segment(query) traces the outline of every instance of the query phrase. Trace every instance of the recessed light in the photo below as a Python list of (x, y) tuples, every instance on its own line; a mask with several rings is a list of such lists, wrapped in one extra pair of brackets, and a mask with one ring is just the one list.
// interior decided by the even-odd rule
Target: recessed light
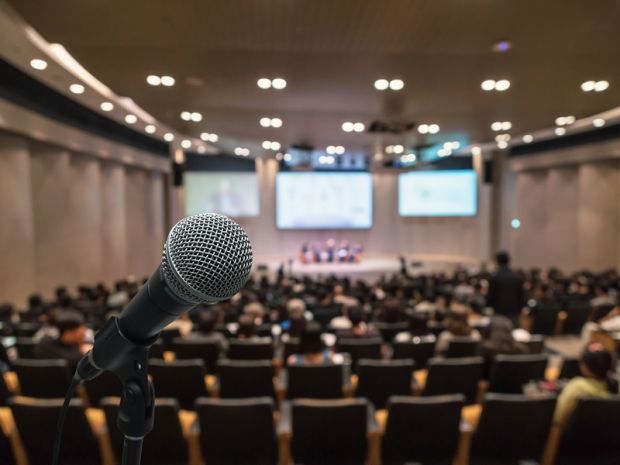
[(218, 142), (219, 138), (220, 137), (216, 134), (213, 133), (209, 135), (209, 142), (215, 143)]
[(270, 79), (266, 78), (260, 78), (259, 80), (258, 78), (257, 85), (258, 87), (265, 90), (271, 88), (272, 82)]
[(532, 135), (528, 134), (525, 134), (522, 139), (524, 143), (528, 144), (532, 142), (533, 142), (534, 139)]
[(335, 154), (336, 152), (336, 147), (334, 146), (329, 146), (326, 148), (326, 152), (329, 154)]
[(394, 153), (397, 154), (402, 154), (404, 151), (404, 147), (401, 145), (394, 145), (393, 150)]
[(202, 121), (202, 114), (198, 112), (192, 112), (191, 115), (191, 121), (195, 122), (199, 122)]
[(420, 134), (427, 134), (429, 131), (429, 126), (426, 124), (420, 124), (417, 129)]
[(497, 134), (495, 138), (496, 142), (503, 141), (510, 141), (511, 137), (510, 134)]
[(136, 123), (138, 119), (136, 115), (132, 114), (129, 114), (125, 116), (125, 122), (128, 124), (134, 124)]
[(262, 117), (259, 122), (262, 127), (270, 127), (271, 125), (271, 119), (267, 117)]
[(160, 86), (161, 84), (161, 77), (156, 75), (149, 75), (146, 77), (146, 81), (149, 85), (154, 86)]
[(502, 123), (500, 122), (495, 122), (491, 124), (491, 129), (494, 131), (498, 131), (502, 130)]
[(342, 125), (342, 130), (345, 132), (352, 132), (354, 129), (354, 123), (350, 122), (344, 122)]
[(581, 87), (582, 91), (587, 92), (593, 91), (595, 87), (596, 82), (592, 80), (588, 81), (586, 81), (581, 84)]
[(486, 80), (481, 83), (481, 89), (485, 91), (490, 91), (495, 89), (496, 81), (495, 83), (495, 80), (488, 79), (490, 80)]
[(375, 89), (382, 91), (388, 89), (389, 85), (389, 81), (385, 79), (379, 79), (375, 81), (374, 85)]
[(428, 127), (428, 132), (431, 134), (435, 134), (439, 132), (440, 128), (441, 127), (437, 124), (430, 124)]
[(504, 141), (505, 140), (501, 140), (497, 142), (497, 144), (498, 148), (503, 149), (504, 149), (508, 147), (508, 142)]
[(445, 148), (442, 148), (437, 151), (437, 155), (440, 157), (445, 157), (451, 155), (451, 151), (449, 149)]
[(557, 126), (561, 126), (573, 124), (576, 120), (575, 116), (570, 115), (568, 116), (563, 116), (556, 118), (555, 123)]
[(75, 94), (83, 94), (85, 91), (84, 85), (76, 83), (70, 85), (70, 91)]
[(283, 123), (281, 119), (279, 118), (272, 118), (271, 121), (271, 126), (275, 128), (279, 128), (281, 127)]
[(30, 62), (31, 67), (37, 70), (44, 70), (47, 68), (48, 64), (45, 60), (39, 59), (32, 59)]
[(557, 136), (562, 136), (566, 133), (566, 129), (563, 127), (559, 127), (554, 130), (556, 131), (554, 131)]
[(247, 157), (250, 153), (249, 149), (241, 147), (236, 147), (234, 150), (235, 155), (242, 156)]
[(404, 87), (404, 81), (400, 79), (394, 79), (389, 82), (389, 87), (391, 90), (398, 91), (403, 89)]
[(281, 78), (276, 78), (271, 81), (271, 85), (272, 85), (274, 89), (279, 90), (286, 88), (287, 84), (286, 80)]
[(590, 80), (582, 83), (581, 86), (582, 91), (586, 92), (590, 92), (594, 91), (596, 92), (600, 92), (604, 91), (609, 88), (609, 83), (607, 80), (603, 80), (599, 81)]
[(285, 153), (283, 159), (288, 162), (292, 160), (292, 155), (289, 153)]
[(481, 155), (482, 151), (480, 147), (478, 146), (473, 146), (471, 149), (471, 151), (472, 155), (477, 156)]
[(192, 116), (191, 112), (187, 111), (183, 111), (180, 115), (181, 119), (185, 121), (191, 121)]
[(165, 134), (164, 133), (163, 139), (168, 142), (172, 142), (175, 138), (174, 134), (169, 132)]
[(272, 141), (271, 144), (271, 150), (276, 150), (274, 151), (280, 150), (281, 146), (281, 144), (280, 143), (276, 141)]
[(105, 101), (107, 102), (102, 102), (100, 105), (100, 109), (103, 111), (108, 112), (112, 111), (114, 108), (114, 107), (113, 103), (109, 102)]
[(267, 150), (271, 149), (271, 141), (263, 141), (262, 144), (263, 149)]
[(364, 131), (365, 130), (365, 126), (364, 124), (360, 122), (356, 122), (353, 129), (354, 131), (359, 133)]
[(521, 225), (521, 223), (519, 219), (517, 218), (513, 218), (511, 221), (511, 227), (514, 229), (519, 229)]
[(181, 147), (185, 149), (190, 149), (192, 145), (192, 143), (190, 140), (186, 139), (185, 139), (181, 141)]
[(168, 87), (174, 86), (175, 84), (175, 80), (174, 78), (170, 76), (164, 75), (165, 76), (161, 76), (160, 81), (161, 81), (161, 85)]
[(512, 42), (508, 40), (499, 40), (493, 44), (492, 49), (495, 52), (501, 53), (506, 52), (512, 48)]
[(335, 149), (335, 153), (341, 155), (345, 153), (345, 147), (341, 146), (336, 146)]
[(593, 120), (593, 125), (596, 127), (603, 127), (606, 123), (605, 119), (601, 118), (597, 118)]
[(595, 83), (594, 87), (594, 91), (597, 92), (601, 92), (609, 88), (609, 82), (605, 80), (602, 81), (599, 81)]
[(497, 81), (495, 85), (495, 90), (501, 92), (506, 90), (509, 89), (511, 84), (509, 80), (503, 79), (498, 81)]
[(145, 126), (145, 132), (147, 132), (149, 134), (154, 134), (156, 131), (156, 126), (150, 124)]

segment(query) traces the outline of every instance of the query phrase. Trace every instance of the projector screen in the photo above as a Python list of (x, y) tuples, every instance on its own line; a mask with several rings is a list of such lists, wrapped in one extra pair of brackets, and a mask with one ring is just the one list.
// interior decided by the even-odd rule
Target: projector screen
[(276, 219), (277, 227), (283, 229), (364, 229), (372, 227), (372, 179), (369, 173), (355, 173), (283, 172), (277, 174), (276, 187)]
[(398, 184), (398, 195), (399, 215), (404, 216), (475, 216), (477, 211), (477, 182), (475, 170), (447, 170), (445, 171), (415, 171), (399, 175)]
[(208, 212), (219, 213), (234, 217), (259, 216), (259, 191), (257, 175), (253, 172), (186, 172), (185, 177), (186, 192), (185, 196), (186, 214), (190, 215)]

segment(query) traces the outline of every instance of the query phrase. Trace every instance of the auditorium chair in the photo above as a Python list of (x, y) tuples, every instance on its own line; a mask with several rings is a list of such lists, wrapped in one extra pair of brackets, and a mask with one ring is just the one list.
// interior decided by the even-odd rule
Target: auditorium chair
[(324, 399), (335, 399), (343, 397), (343, 385), (346, 380), (347, 367), (341, 364), (325, 363), (320, 364), (311, 364), (289, 365), (287, 369), (281, 371), (281, 382), (286, 392), (286, 396), (290, 399), (301, 398)]
[(531, 335), (530, 339), (524, 343), (528, 349), (529, 354), (539, 354), (543, 353), (545, 349), (544, 336), (540, 335)]
[(317, 322), (324, 328), (328, 327), (331, 321), (342, 314), (342, 306), (334, 305), (336, 306), (330, 307), (319, 308), (313, 311), (313, 321)]
[(105, 371), (93, 379), (84, 383), (84, 387), (91, 407), (95, 407), (99, 405), (102, 399), (108, 397), (117, 397), (121, 395), (122, 391), (122, 384), (116, 375), (109, 371)]
[(455, 358), (474, 357), (479, 355), (479, 341), (469, 337), (455, 337), (449, 341), (448, 349), (444, 355), (448, 358)]
[(27, 337), (25, 338), (16, 338), (15, 344), (15, 348), (19, 359), (34, 359), (35, 357), (34, 353), (34, 349), (37, 344), (32, 338)]
[(422, 398), (406, 396), (395, 396), (390, 398), (387, 405), (388, 412), (382, 444), (382, 465), (402, 465), (412, 463), (443, 465), (451, 464), (458, 448), (461, 411), (465, 401), (464, 395), (453, 395), (435, 396)]
[(291, 452), (294, 463), (309, 465), (364, 465), (367, 458), (367, 433), (376, 430), (373, 409), (365, 399), (315, 400), (301, 399), (283, 403), (279, 428), (279, 433), (292, 433), (291, 444)]
[(492, 364), (489, 377), (489, 381), (488, 392), (510, 394), (521, 394), (523, 391), (523, 386), (532, 380), (537, 381), (545, 379), (545, 373), (548, 363), (548, 355), (536, 354), (534, 355), (497, 355)]
[[(147, 465), (188, 465), (189, 459), (188, 445), (183, 433), (179, 417), (179, 405), (176, 399), (158, 397), (155, 402), (154, 416), (155, 420), (153, 429), (145, 438), (142, 451), (142, 464)], [(106, 423), (112, 447), (117, 463), (121, 463), (123, 442), (123, 436), (117, 425), (117, 420), (120, 398), (116, 397), (108, 397), (101, 400), (101, 407), (105, 413)]]
[(559, 314), (561, 310), (559, 303), (550, 303), (548, 304), (542, 304), (538, 305), (534, 308), (532, 317), (533, 321), (530, 331), (532, 334), (551, 335), (556, 334)]
[(20, 387), (20, 394), (24, 396), (40, 398), (64, 398), (70, 385), (72, 376), (67, 361), (63, 360), (46, 359), (36, 360), (18, 359), (13, 362), (13, 369), (18, 378)]
[(571, 379), (578, 376), (582, 376), (581, 371), (579, 367), (579, 359), (575, 357), (563, 357), (562, 362), (561, 371), (560, 369), (559, 379)]
[(11, 362), (8, 356), (7, 350), (2, 342), (2, 338), (0, 335), (0, 371), (4, 371), (10, 368)]
[(290, 338), (283, 343), (282, 352), (282, 359), (283, 365), (288, 365), (288, 358), (292, 355), (298, 353), (299, 349), (299, 344), (300, 342), (298, 338)]
[(9, 439), (4, 432), (4, 430), (0, 427), (0, 463), (4, 465), (15, 465), (12, 445)]
[(620, 396), (609, 399), (598, 399), (592, 398), (579, 400), (575, 410), (565, 427), (560, 442), (556, 465), (617, 465), (620, 461)]
[(5, 380), (4, 375), (1, 371), (0, 374), (0, 407), (5, 406), (6, 406), (8, 401), (12, 396), (12, 394), (7, 385)]
[(482, 357), (469, 357), (471, 358), (449, 359), (445, 359), (435, 358), (430, 360), (428, 364), (428, 374), (426, 380), (425, 386), (422, 392), (422, 396), (430, 396), (450, 394), (464, 394), (467, 404), (472, 404), (476, 402), (479, 382), (482, 376), (484, 363)]
[(374, 324), (377, 329), (381, 334), (384, 341), (392, 341), (396, 335), (400, 333), (408, 330), (409, 326), (408, 322), (394, 323), (390, 323), (378, 322)]
[(180, 331), (177, 327), (172, 329), (165, 329), (161, 331), (160, 338), (166, 351), (170, 351), (174, 349), (172, 349), (172, 343), (174, 339), (181, 337)]
[(149, 348), (149, 352), (148, 357), (154, 359), (163, 359), (164, 357), (164, 352), (165, 350), (163, 342), (160, 338)]
[(201, 359), (187, 360), (178, 360), (171, 362), (166, 362), (153, 359), (149, 361), (149, 372), (153, 379), (154, 388), (157, 395), (163, 397), (176, 398), (183, 409), (192, 409), (196, 399), (200, 397), (208, 396), (205, 381), (206, 373), (204, 363)]
[(478, 425), (473, 437), (472, 444), (470, 465), (518, 465), (524, 461), (537, 462), (541, 460), (549, 434), (556, 403), (556, 398), (551, 396), (537, 397), (530, 397), (522, 395), (498, 394), (487, 394), (484, 400)]
[[(13, 399), (9, 404), (22, 443), (28, 459), (28, 465), (49, 465), (51, 461), (53, 444), (58, 418), (63, 403), (62, 399)], [(101, 465), (101, 460), (99, 444), (94, 435), (86, 416), (84, 407), (80, 399), (72, 399), (69, 405), (63, 432), (63, 447), (61, 447), (59, 463), (63, 465)]]
[(360, 359), (382, 359), (382, 346), (383, 342), (381, 338), (353, 339), (355, 338), (339, 338), (337, 342), (337, 348), (338, 352), (349, 354), (352, 368), (354, 372), (357, 372), (357, 366)]
[(16, 324), (13, 329), (15, 337), (20, 338), (32, 338), (42, 326), (42, 324), (38, 322), (21, 322)]
[(412, 377), (415, 365), (414, 360), (377, 360), (363, 359), (359, 361), (358, 372), (358, 380), (356, 392), (356, 397), (365, 397), (373, 404), (376, 409), (383, 409), (389, 397), (394, 395), (407, 396), (412, 394), (413, 381)]
[(200, 429), (200, 445), (205, 462), (209, 465), (276, 465), (278, 461), (278, 453), (273, 414), (274, 408), (273, 398), (263, 397), (246, 399), (212, 399), (202, 398), (197, 400), (195, 405)]
[(274, 349), (273, 344), (270, 340), (266, 342), (262, 341), (231, 339), (228, 355), (228, 358), (235, 360), (272, 360), (274, 357)]
[(413, 359), (415, 362), (416, 369), (421, 369), (426, 368), (428, 361), (434, 356), (435, 352), (436, 339), (435, 336), (423, 336), (419, 337), (413, 337), (410, 342), (393, 342), (392, 345), (393, 352), (392, 359)]
[(567, 317), (564, 321), (562, 329), (563, 334), (576, 335), (580, 334), (583, 326), (590, 318), (593, 312), (591, 305), (588, 300), (568, 300), (565, 312)]
[(275, 398), (275, 394), (273, 381), (274, 375), (274, 369), (272, 361), (268, 360), (250, 361), (246, 361), (222, 360), (219, 365), (218, 372), (219, 394), (220, 398), (239, 398), (268, 397)]
[(219, 348), (218, 343), (212, 338), (204, 337), (202, 338), (194, 338), (190, 339), (176, 338), (172, 341), (172, 350), (176, 355), (176, 359), (202, 359), (208, 374), (216, 374), (219, 355)]

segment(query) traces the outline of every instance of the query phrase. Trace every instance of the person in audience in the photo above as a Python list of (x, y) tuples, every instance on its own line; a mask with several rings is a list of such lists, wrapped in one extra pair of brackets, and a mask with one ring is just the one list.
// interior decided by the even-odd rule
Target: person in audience
[(192, 332), (193, 328), (193, 323), (189, 317), (188, 313), (182, 313), (178, 318), (170, 323), (166, 326), (165, 330), (171, 330), (178, 329), (180, 337), (186, 337)]
[(338, 337), (345, 338), (365, 339), (370, 338), (380, 338), (381, 335), (374, 325), (364, 322), (364, 311), (358, 307), (348, 311), (348, 317), (351, 324), (350, 328), (344, 331), (338, 332)]
[(281, 323), (281, 327), (284, 332), (283, 339), (285, 341), (291, 338), (298, 338), (304, 329), (306, 322), (305, 311), (306, 313), (306, 305), (303, 299), (298, 298), (294, 298), (287, 301), (286, 308), (287, 319)]
[(559, 396), (554, 416), (554, 423), (561, 427), (565, 426), (575, 409), (579, 400), (586, 397), (607, 398), (618, 393), (617, 383), (612, 379), (613, 363), (612, 354), (606, 350), (600, 342), (593, 342), (588, 345), (582, 353), (579, 366), (582, 376), (573, 378), (564, 388)]
[(609, 294), (609, 286), (603, 284), (597, 285), (594, 289), (595, 297), (591, 299), (590, 303), (593, 308), (605, 306), (614, 306), (616, 303), (615, 299)]
[(495, 258), (498, 270), (490, 276), (487, 300), (487, 306), (492, 307), (495, 313), (506, 316), (516, 324), (520, 314), (525, 304), (524, 285), (524, 280), (522, 276), (510, 268), (510, 255), (506, 252), (499, 252)]
[(450, 309), (444, 320), (445, 330), (440, 333), (437, 339), (436, 348), (436, 353), (440, 354), (444, 354), (447, 350), (451, 341), (456, 337), (468, 337), (474, 340), (480, 340), (481, 337), (479, 332), (471, 327), (468, 320), (469, 316), (469, 309), (465, 306), (461, 304), (453, 304)]
[(287, 361), (289, 365), (312, 364), (328, 363), (334, 361), (334, 355), (331, 350), (326, 349), (322, 337), (321, 327), (318, 323), (310, 321), (306, 324), (306, 328), (301, 334), (298, 353), (291, 355)]
[(197, 325), (197, 330), (188, 335), (188, 339), (208, 339), (211, 341), (215, 341), (218, 347), (219, 353), (225, 353), (228, 349), (228, 341), (224, 335), (216, 330), (216, 328), (218, 321), (218, 316), (216, 312), (212, 311), (204, 311), (200, 313)]
[(415, 337), (426, 336), (430, 334), (428, 327), (428, 315), (418, 311), (408, 314), (408, 329), (397, 334), (394, 339), (395, 342), (410, 342)]
[(253, 318), (256, 325), (259, 326), (263, 323), (263, 320), (265, 316), (265, 307), (259, 302), (255, 301), (246, 304), (243, 308), (243, 314), (251, 316)]
[(35, 346), (34, 351), (35, 358), (46, 359), (65, 359), (74, 370), (83, 355), (91, 348), (91, 345), (85, 343), (87, 331), (82, 315), (74, 311), (65, 310), (57, 314), (54, 319), (54, 323), (58, 331), (58, 337), (54, 338), (50, 337), (45, 337)]
[(486, 336), (481, 345), (481, 354), (485, 361), (484, 377), (487, 378), (492, 364), (497, 355), (515, 355), (528, 353), (528, 347), (514, 339), (513, 333), (514, 327), (510, 319), (504, 316), (494, 316), (486, 329)]
[(590, 343), (592, 335), (595, 331), (616, 332), (620, 331), (620, 307), (614, 307), (612, 310), (605, 314), (601, 313), (597, 314), (595, 311), (593, 319), (594, 320), (586, 322), (582, 328), (581, 335), (581, 341), (584, 346)]
[(377, 316), (377, 320), (381, 322), (388, 323), (397, 323), (407, 321), (407, 316), (405, 312), (402, 307), (401, 300), (395, 297), (391, 297), (384, 300), (382, 305)]

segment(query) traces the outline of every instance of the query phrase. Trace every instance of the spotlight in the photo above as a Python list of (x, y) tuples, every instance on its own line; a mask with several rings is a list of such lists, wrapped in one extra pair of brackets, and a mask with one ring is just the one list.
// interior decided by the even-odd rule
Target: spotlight
[(379, 79), (375, 81), (374, 85), (375, 89), (382, 91), (386, 90), (389, 86), (389, 82), (385, 79)]

